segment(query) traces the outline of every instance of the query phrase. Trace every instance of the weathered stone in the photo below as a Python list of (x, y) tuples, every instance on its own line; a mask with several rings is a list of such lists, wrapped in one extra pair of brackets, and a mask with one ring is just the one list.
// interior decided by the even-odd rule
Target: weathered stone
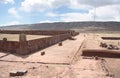
[(59, 42), (59, 46), (62, 46), (62, 42)]
[(9, 74), (11, 74), (9, 75), (14, 77), (15, 76), (23, 76), (24, 75), (29, 71), (25, 70), (13, 70), (12, 72), (11, 70)]
[(9, 75), (12, 76), (16, 76), (17, 72), (16, 70), (13, 70), (9, 72)]
[(45, 55), (45, 52), (41, 52), (41, 56)]
[(3, 41), (7, 41), (7, 38), (3, 38)]
[[(4, 31), (0, 31), (0, 33), (13, 34), (20, 34), (19, 37), (19, 40), (17, 41), (8, 41), (7, 38), (5, 38), (2, 40), (0, 40), (0, 51), (7, 52), (9, 52), (21, 54), (27, 54), (32, 53), (34, 52), (50, 46), (54, 44), (59, 43), (59, 46), (62, 46), (62, 41), (68, 39), (69, 37), (77, 35), (77, 34), (79, 34), (74, 31), (68, 30), (64, 31), (52, 30), (51, 31), (45, 30), (47, 31), (43, 30), (23, 30), (25, 31), (18, 30), (14, 31), (8, 30), (2, 30)], [(28, 34), (35, 35), (51, 35), (51, 37), (45, 38), (41, 38), (30, 40), (27, 41), (26, 35)], [(20, 33), (25, 33), (23, 34)]]
[(23, 41), (28, 41), (26, 39), (26, 35), (24, 34), (20, 34), (19, 36), (19, 40), (20, 42)]
[(17, 73), (18, 76), (22, 76), (26, 74), (28, 71), (26, 70), (18, 70)]

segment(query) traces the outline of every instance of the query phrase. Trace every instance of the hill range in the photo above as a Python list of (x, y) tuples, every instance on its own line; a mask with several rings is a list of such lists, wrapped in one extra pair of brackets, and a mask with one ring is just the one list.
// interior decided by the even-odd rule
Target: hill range
[(43, 23), (29, 24), (17, 25), (5, 26), (1, 26), (0, 29), (3, 30), (72, 30), (70, 29), (75, 30), (81, 32), (111, 32), (112, 34), (113, 30), (115, 32), (120, 32), (120, 22), (113, 22), (109, 21), (111, 22), (62, 22), (48, 23)]

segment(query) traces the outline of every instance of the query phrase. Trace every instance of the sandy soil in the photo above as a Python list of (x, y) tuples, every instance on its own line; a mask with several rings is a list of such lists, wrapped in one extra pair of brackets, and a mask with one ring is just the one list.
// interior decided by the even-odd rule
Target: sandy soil
[[(99, 42), (104, 41), (100, 37), (105, 35), (103, 34), (99, 34), (87, 33), (85, 34), (83, 33), (75, 37), (77, 39), (75, 40), (69, 40), (63, 41), (63, 46), (58, 46), (58, 44), (52, 46), (42, 50), (26, 56), (21, 56), (10, 54), (2, 53), (1, 51), (0, 56), (0, 78), (10, 78), (9, 75), (9, 71), (15, 70), (24, 69), (28, 70), (28, 73), (20, 78), (112, 78), (114, 77), (107, 76), (108, 73), (109, 72), (113, 74), (115, 76), (114, 78), (118, 78), (120, 77), (120, 70), (119, 68), (120, 64), (120, 60), (119, 58), (115, 58), (109, 57), (111, 58), (105, 57), (101, 57), (99, 58), (104, 59), (105, 63), (101, 64), (101, 60), (90, 59), (93, 57), (87, 57), (87, 59), (83, 59), (84, 56), (81, 56), (82, 52), (82, 49), (86, 48), (93, 49), (104, 49), (100, 47), (99, 46)], [(45, 51), (45, 55), (43, 56), (41, 56), (41, 52), (42, 52)], [(76, 60), (73, 58), (77, 58), (78, 60), (79, 61), (72, 62), (70, 61)], [(109, 42), (115, 43), (118, 41), (110, 41)], [(104, 70), (108, 69), (108, 72), (107, 72)], [(18, 77), (14, 77), (12, 78), (16, 78)], [(85, 42), (84, 43), (84, 44), (81, 43)], [(106, 42), (108, 42), (107, 40)], [(82, 48), (81, 46), (82, 44)]]
[(76, 76), (73, 78), (107, 78), (106, 74), (108, 73), (104, 70), (102, 69), (104, 69), (101, 65), (101, 60), (87, 59), (82, 59), (80, 60), (76, 63), (76, 64), (72, 66), (73, 76)]
[[(93, 34), (89, 33), (91, 34), (88, 34), (88, 38), (86, 42), (86, 45), (84, 45), (84, 48), (89, 49), (95, 50), (93, 49), (98, 50), (108, 50), (104, 48), (102, 48), (98, 45), (100, 45), (100, 42), (104, 42), (108, 44), (118, 45), (116, 46), (120, 47), (120, 45), (117, 43), (120, 42), (120, 40), (103, 40), (100, 38), (104, 36), (105, 37), (120, 37), (120, 35), (118, 34), (107, 34), (107, 33), (105, 34), (101, 33)], [(106, 64), (107, 64), (110, 70), (115, 76), (115, 78), (119, 78), (120, 76), (119, 72), (120, 73), (119, 65), (120, 67), (120, 58), (108, 57), (110, 58), (106, 57), (100, 57), (103, 58), (106, 60)], [(117, 51), (120, 52), (120, 50)]]
[[(52, 78), (59, 76), (59, 73), (61, 73), (65, 71), (66, 71), (66, 68), (67, 70), (69, 66), (68, 66), (71, 62), (71, 61), (75, 55), (78, 51), (80, 46), (84, 39), (84, 35), (83, 34), (79, 34), (81, 35), (75, 36), (76, 40), (69, 40), (63, 41), (63, 46), (58, 46), (58, 44), (52, 46), (42, 50), (26, 56), (19, 56), (11, 54), (4, 53), (0, 53), (0, 58), (1, 56), (0, 61), (1, 59), (0, 68), (1, 66), (0, 70), (2, 75), (1, 74), (0, 78), (9, 78), (9, 72), (10, 70), (23, 69), (27, 69), (29, 71), (27, 75), (22, 78), (50, 78), (54, 77)], [(45, 55), (43, 56), (41, 56), (41, 52), (42, 52), (45, 51)], [(34, 69), (28, 69), (33, 67), (36, 67), (35, 71)], [(46, 67), (46, 65), (47, 63), (48, 64), (47, 66), (49, 67)], [(54, 66), (51, 66), (52, 65)]]
[(34, 64), (26, 63), (12, 63), (8, 62), (10, 63), (6, 62), (1, 62), (0, 65), (0, 71), (1, 75), (0, 73), (0, 78), (19, 78), (17, 77), (10, 77), (9, 74), (10, 71), (23, 70), (21, 69), (26, 70), (29, 72), (24, 76), (19, 77), (21, 78), (51, 78), (61, 73), (65, 70), (66, 66), (57, 66), (53, 65), (55, 66), (51, 65), (43, 65), (35, 63)]

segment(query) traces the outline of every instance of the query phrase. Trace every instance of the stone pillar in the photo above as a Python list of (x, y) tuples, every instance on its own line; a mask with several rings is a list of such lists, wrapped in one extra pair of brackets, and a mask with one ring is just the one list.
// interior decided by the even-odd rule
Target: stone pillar
[(19, 40), (20, 42), (27, 41), (26, 39), (26, 35), (24, 34), (20, 34), (19, 36)]
[(6, 47), (8, 47), (7, 42), (7, 38), (3, 38), (3, 42), (2, 40), (3, 44), (1, 46), (3, 51), (7, 51), (8, 48)]
[(26, 34), (20, 34), (19, 37), (19, 50), (16, 52), (19, 54), (28, 54), (29, 53), (28, 48), (27, 39), (26, 38)]

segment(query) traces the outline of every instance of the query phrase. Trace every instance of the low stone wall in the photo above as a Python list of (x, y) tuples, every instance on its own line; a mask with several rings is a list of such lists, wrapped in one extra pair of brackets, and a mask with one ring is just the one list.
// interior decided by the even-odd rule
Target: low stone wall
[(109, 50), (103, 50), (99, 49), (101, 50), (95, 49), (97, 50), (89, 49), (85, 49), (83, 50), (82, 51), (82, 55), (85, 56), (94, 56), (103, 57), (116, 58), (120, 58), (120, 54), (119, 51)]
[(27, 40), (21, 40), (17, 42), (15, 41), (7, 41), (7, 39), (4, 39), (0, 41), (0, 51), (5, 52), (11, 52), (21, 54), (26, 54), (33, 53), (37, 51), (50, 46), (59, 42), (67, 39), (71, 37), (72, 36), (78, 35), (80, 33), (73, 31), (70, 30), (66, 31), (56, 31), (58, 30), (54, 31), (56, 30), (52, 31), (36, 30), (32, 31), (34, 30), (28, 30), (22, 31), (18, 30), (20, 31), (15, 30), (17, 31), (5, 30), (0, 30), (0, 33), (9, 34), (22, 34), (20, 33), (35, 35), (52, 35), (51, 37), (43, 38), (42, 38), (31, 40), (25, 41)]
[(9, 34), (24, 34), (37, 35), (53, 35), (66, 34), (67, 33), (72, 35), (73, 36), (78, 35), (76, 34), (80, 34), (79, 33), (72, 30), (68, 30), (64, 31), (65, 30), (61, 31), (63, 30), (13, 30), (15, 31), (9, 30), (0, 30), (0, 33)]
[(104, 40), (120, 40), (120, 37), (100, 37)]
[(6, 41), (0, 40), (0, 51), (5, 52), (13, 52), (13, 53), (17, 52), (17, 51), (19, 48), (20, 43), (19, 42), (11, 41)]
[(26, 54), (33, 53), (37, 51), (45, 48), (57, 43), (64, 40), (68, 39), (70, 36), (69, 34), (62, 34), (60, 35), (56, 35), (51, 37), (45, 38), (43, 38), (32, 40), (20, 42), (12, 41), (6, 41), (0, 40), (0, 51), (5, 52), (9, 52), (21, 54)]
[[(17, 53), (22, 54), (27, 54), (32, 53), (45, 48), (57, 43), (64, 40), (68, 39), (70, 36), (69, 34), (61, 34), (63, 35), (58, 35), (51, 37), (47, 38), (43, 38), (39, 39), (31, 40), (25, 42), (21, 42), (21, 46), (20, 44), (21, 47)], [(22, 43), (23, 43), (23, 44), (22, 45)]]

